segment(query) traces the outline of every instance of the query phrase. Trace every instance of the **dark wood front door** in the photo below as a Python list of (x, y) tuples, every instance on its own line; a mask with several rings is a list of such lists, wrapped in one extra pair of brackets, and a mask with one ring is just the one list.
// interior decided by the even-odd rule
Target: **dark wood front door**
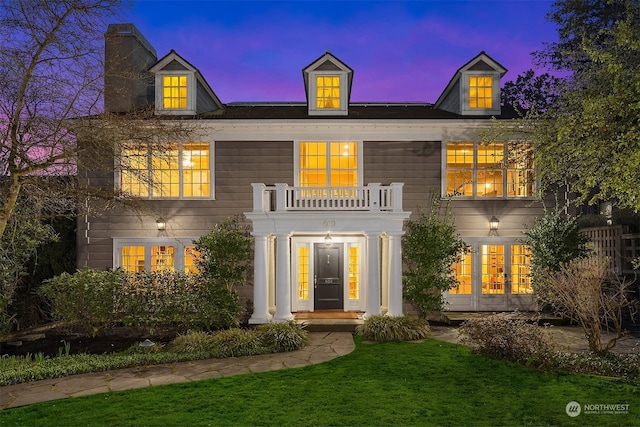
[(344, 295), (343, 288), (344, 284), (343, 275), (343, 243), (329, 245), (317, 243), (314, 248), (315, 249), (314, 280), (314, 309), (319, 310), (344, 309)]

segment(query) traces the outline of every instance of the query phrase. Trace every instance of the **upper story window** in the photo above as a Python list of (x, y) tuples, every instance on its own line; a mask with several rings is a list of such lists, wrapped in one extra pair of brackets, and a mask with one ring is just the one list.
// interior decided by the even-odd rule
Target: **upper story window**
[(533, 160), (533, 152), (531, 143), (518, 142), (479, 144), (471, 142), (450, 142), (446, 144), (445, 156), (445, 166), (446, 172), (443, 193), (457, 197), (492, 198), (509, 198), (534, 197)]
[(316, 78), (316, 97), (317, 95), (316, 104), (318, 109), (341, 109), (340, 84), (340, 76), (322, 75), (318, 75)]
[(162, 75), (163, 107), (165, 109), (187, 109), (187, 95), (188, 91), (187, 86), (187, 75)]
[(296, 146), (296, 168), (297, 172), (296, 181), (296, 186), (307, 187), (355, 187), (361, 185), (362, 177), (360, 148), (361, 144), (353, 141), (329, 142), (319, 142), (299, 142)]
[(210, 143), (202, 142), (196, 143), (148, 144), (125, 145), (120, 156), (119, 181), (121, 191), (141, 198), (172, 198), (203, 199), (212, 197)]
[(474, 75), (469, 76), (469, 108), (476, 109), (492, 109), (493, 101), (493, 80), (492, 76)]

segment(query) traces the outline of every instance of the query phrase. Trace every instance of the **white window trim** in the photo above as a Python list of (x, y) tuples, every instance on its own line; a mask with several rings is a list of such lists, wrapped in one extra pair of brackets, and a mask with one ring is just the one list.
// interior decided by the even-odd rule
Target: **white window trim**
[[(500, 104), (500, 77), (499, 73), (490, 71), (466, 71), (462, 73), (462, 80), (460, 98), (461, 96), (460, 102), (462, 115), (498, 115), (501, 113)], [(471, 76), (492, 76), (492, 109), (470, 108), (469, 103), (469, 94), (470, 88), (469, 81)]]
[[(339, 71), (317, 71), (309, 72), (308, 115), (348, 115), (348, 95), (348, 77), (347, 72)], [(317, 108), (317, 76), (340, 76), (340, 108)]]
[(172, 246), (176, 248), (174, 255), (174, 271), (179, 272), (184, 272), (185, 267), (184, 256), (184, 250), (186, 246), (195, 246), (193, 242), (199, 238), (197, 237), (189, 238), (185, 237), (181, 238), (160, 237), (158, 238), (113, 238), (113, 267), (118, 268), (122, 267), (122, 246), (145, 246), (145, 254), (144, 258), (145, 264), (145, 271), (151, 271), (151, 257), (152, 259), (151, 248), (154, 246)]
[[(215, 200), (215, 176), (214, 161), (215, 145), (213, 141), (203, 139), (198, 141), (187, 141), (179, 143), (178, 158), (182, 158), (183, 145), (193, 143), (205, 143), (209, 145), (210, 194), (204, 197), (183, 197), (183, 191), (184, 189), (182, 179), (182, 165), (179, 161), (179, 174), (180, 178), (179, 193), (180, 193), (178, 197), (164, 197), (152, 196), (152, 183), (149, 183), (148, 194), (150, 196), (138, 198), (145, 200)], [(114, 189), (117, 191), (121, 189), (120, 171), (121, 172), (120, 164), (117, 156), (114, 175)], [(148, 170), (151, 172), (151, 156), (149, 156)], [(152, 146), (153, 142), (148, 145)]]
[[(478, 143), (471, 141), (458, 141), (449, 140), (442, 141), (441, 150), (441, 168), (442, 172), (441, 177), (441, 197), (444, 199), (447, 195), (447, 173), (448, 169), (447, 162), (447, 142), (473, 142), (473, 160), (472, 183), (472, 196), (453, 196), (452, 199), (471, 200), (536, 200), (536, 195), (537, 181), (534, 181), (531, 196), (508, 196), (507, 173), (508, 168), (505, 164), (502, 169), (503, 173), (502, 183), (503, 189), (503, 196), (497, 196), (493, 197), (477, 195), (477, 189), (478, 181), (477, 177), (478, 171), (478, 152), (477, 154)], [(504, 146), (504, 159), (508, 154), (508, 142), (503, 142)]]
[(363, 145), (362, 141), (348, 140), (336, 140), (314, 139), (307, 139), (303, 140), (298, 140), (294, 141), (294, 187), (300, 187), (300, 144), (310, 142), (321, 142), (329, 144), (333, 142), (342, 143), (351, 143), (355, 142), (357, 145), (357, 159), (358, 165), (357, 172), (357, 176), (359, 187), (364, 187), (365, 185), (363, 181), (363, 150), (362, 152)]
[[(163, 115), (196, 115), (196, 96), (197, 84), (194, 71), (177, 70), (175, 71), (167, 71), (157, 72), (155, 76), (155, 108), (156, 114)], [(183, 109), (174, 108), (168, 109), (164, 109), (163, 84), (163, 76), (187, 76), (187, 106)]]

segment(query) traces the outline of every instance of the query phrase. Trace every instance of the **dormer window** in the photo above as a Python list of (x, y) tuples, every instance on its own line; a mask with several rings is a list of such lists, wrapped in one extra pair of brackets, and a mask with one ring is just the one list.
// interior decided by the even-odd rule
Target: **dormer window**
[(155, 106), (156, 114), (163, 115), (179, 115), (186, 116), (215, 111), (224, 107), (198, 70), (174, 51), (172, 50), (148, 70), (155, 75)]
[(187, 85), (187, 75), (166, 75), (162, 77), (163, 105), (163, 109), (187, 109), (187, 96), (188, 92)]
[(340, 94), (340, 76), (322, 75), (318, 75), (316, 78), (316, 84), (317, 88), (316, 92), (317, 96), (316, 104), (318, 109), (340, 109), (341, 105)]
[(491, 76), (471, 75), (469, 78), (469, 108), (474, 109), (491, 109), (493, 104), (492, 94), (493, 92), (493, 80)]
[(307, 98), (308, 110), (308, 115), (347, 115), (353, 72), (349, 67), (330, 53), (327, 52), (304, 69), (303, 74)]

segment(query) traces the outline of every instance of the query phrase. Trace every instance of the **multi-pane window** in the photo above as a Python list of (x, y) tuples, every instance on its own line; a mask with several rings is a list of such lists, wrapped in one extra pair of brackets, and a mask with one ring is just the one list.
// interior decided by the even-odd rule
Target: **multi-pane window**
[(445, 193), (454, 197), (476, 197), (480, 198), (489, 197), (507, 198), (532, 197), (534, 191), (533, 168), (533, 152), (531, 144), (520, 142), (477, 144), (470, 142), (448, 142), (446, 150), (446, 178)]
[(449, 294), (472, 294), (472, 253), (468, 252), (463, 255), (460, 261), (457, 262), (452, 265), (452, 273), (457, 281), (456, 286), (449, 290)]
[(511, 294), (531, 294), (533, 291), (531, 285), (531, 267), (530, 262), (531, 252), (530, 247), (523, 245), (511, 245)]
[(481, 266), (482, 294), (505, 294), (505, 268), (504, 245), (481, 245)]
[(340, 76), (334, 76), (320, 75), (316, 77), (316, 104), (318, 109), (338, 109), (341, 107), (340, 96)]
[(348, 260), (349, 266), (349, 299), (355, 300), (359, 298), (359, 248), (356, 246), (349, 246), (349, 256)]
[(183, 75), (167, 75), (162, 77), (163, 87), (163, 107), (166, 109), (186, 109), (187, 105), (187, 76)]
[(354, 142), (301, 142), (299, 146), (299, 185), (303, 187), (353, 187), (358, 186), (358, 144)]
[(493, 94), (492, 88), (493, 82), (492, 76), (474, 75), (469, 77), (469, 107), (473, 109), (491, 109), (493, 104), (492, 100)]
[(191, 243), (193, 239), (114, 239), (115, 265), (128, 272), (159, 271), (183, 271), (187, 273), (197, 273), (196, 260), (199, 254)]
[(138, 197), (165, 198), (207, 198), (211, 196), (210, 152), (208, 143), (187, 143), (175, 144), (145, 144), (125, 146), (122, 151), (120, 161), (120, 185), (122, 191)]
[(298, 298), (302, 300), (307, 300), (309, 296), (309, 248), (306, 246), (302, 246), (298, 248)]

